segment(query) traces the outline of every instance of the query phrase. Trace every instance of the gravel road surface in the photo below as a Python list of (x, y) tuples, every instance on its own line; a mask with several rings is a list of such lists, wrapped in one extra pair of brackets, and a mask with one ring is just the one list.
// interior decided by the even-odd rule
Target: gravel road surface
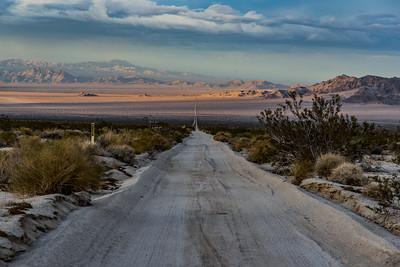
[(211, 137), (201, 132), (194, 132), (184, 143), (160, 155), (151, 168), (144, 172), (137, 184), (122, 192), (94, 202), (93, 206), (73, 212), (58, 228), (37, 241), (31, 249), (17, 258), (10, 266), (70, 267), (133, 266), (319, 266), (399, 266), (399, 250), (391, 243), (340, 209), (319, 200), (303, 192), (272, 174), (266, 173), (233, 152), (224, 144), (213, 141)]

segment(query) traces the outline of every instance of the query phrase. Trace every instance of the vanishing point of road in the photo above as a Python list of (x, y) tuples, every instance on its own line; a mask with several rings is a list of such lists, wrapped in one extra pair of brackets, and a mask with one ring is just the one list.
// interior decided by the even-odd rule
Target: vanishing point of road
[(137, 183), (122, 192), (94, 202), (93, 206), (80, 209), (70, 214), (58, 228), (37, 241), (31, 249), (16, 259), (10, 266), (70, 267), (185, 266), (339, 266), (394, 266), (400, 252), (392, 243), (371, 229), (376, 226), (368, 225), (340, 208), (313, 197), (274, 175), (266, 172), (232, 152), (227, 145), (215, 141), (208, 135), (196, 130), (189, 138), (175, 148), (160, 155), (153, 165), (142, 174)]

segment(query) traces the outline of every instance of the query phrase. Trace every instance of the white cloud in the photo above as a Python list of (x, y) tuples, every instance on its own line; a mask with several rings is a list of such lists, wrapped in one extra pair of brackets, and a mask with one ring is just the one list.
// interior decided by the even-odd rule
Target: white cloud
[(355, 38), (362, 38), (367, 43), (370, 39), (368, 35), (382, 29), (400, 30), (400, 18), (392, 15), (381, 15), (357, 17), (346, 19), (338, 19), (334, 17), (311, 18), (298, 16), (294, 17), (267, 17), (254, 11), (242, 13), (227, 5), (219, 4), (214, 4), (205, 9), (191, 9), (185, 6), (161, 5), (152, 0), (26, 0), (15, 0), (9, 8), (9, 13), (15, 18), (35, 18), (39, 17), (67, 19), (139, 26), (158, 29), (171, 29), (197, 31), (216, 34), (221, 33), (231, 33), (272, 38), (276, 40), (299, 39), (310, 42), (332, 41), (339, 42), (351, 42)]

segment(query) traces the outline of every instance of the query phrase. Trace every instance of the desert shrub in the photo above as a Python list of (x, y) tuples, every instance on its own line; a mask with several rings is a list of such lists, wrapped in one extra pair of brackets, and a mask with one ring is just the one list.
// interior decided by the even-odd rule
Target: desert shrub
[(399, 206), (400, 196), (400, 180), (395, 174), (392, 178), (386, 177), (373, 177), (371, 182), (364, 188), (363, 194), (374, 199), (378, 201), (385, 206), (392, 206), (395, 202)]
[(13, 146), (17, 139), (17, 135), (14, 133), (10, 131), (0, 131), (0, 146)]
[(380, 147), (376, 147), (372, 149), (371, 152), (372, 155), (382, 155), (383, 151), (384, 150)]
[(133, 148), (137, 155), (145, 152), (162, 151), (171, 148), (172, 144), (172, 141), (166, 137), (155, 131), (150, 129), (139, 129), (137, 130), (124, 130), (119, 132), (111, 131), (107, 131), (101, 135), (99, 137), (97, 141), (103, 147), (107, 149), (110, 146), (116, 146), (127, 145)]
[(363, 173), (362, 169), (358, 166), (354, 164), (350, 163), (344, 163), (333, 169), (331, 176), (328, 179), (342, 184), (356, 186), (361, 186), (365, 184), (366, 183), (366, 179), (363, 175)]
[(84, 137), (87, 135), (82, 131), (78, 130), (65, 130), (64, 133), (64, 137), (67, 138)]
[(88, 142), (80, 142), (81, 146), (89, 155), (94, 156), (103, 155), (104, 153), (104, 152), (103, 148), (99, 145), (95, 143), (96, 144), (92, 144)]
[(97, 143), (104, 148), (110, 145), (118, 145), (123, 144), (124, 141), (122, 139), (120, 135), (113, 131), (108, 129), (104, 129), (103, 131), (104, 131), (97, 139)]
[(39, 195), (57, 193), (69, 194), (74, 192), (91, 189), (97, 189), (100, 183), (100, 179), (102, 171), (100, 167), (83, 147), (71, 140), (61, 140), (45, 142), (40, 142), (40, 139), (30, 138), (21, 140), (18, 146), (11, 155), (9, 160), (13, 167), (10, 173), (10, 189), (14, 192), (29, 195)]
[(400, 151), (396, 151), (394, 157), (394, 161), (395, 163), (400, 164)]
[(135, 131), (133, 140), (129, 143), (133, 148), (137, 154), (146, 153), (144, 152), (161, 151), (166, 150), (172, 147), (172, 142), (160, 134), (149, 129), (140, 129), (142, 130)]
[(322, 177), (326, 178), (330, 176), (332, 172), (332, 170), (339, 166), (340, 165), (345, 162), (345, 158), (343, 156), (331, 153), (327, 153), (320, 156), (317, 160), (315, 164), (315, 169), (317, 174)]
[(262, 112), (258, 118), (263, 125), (266, 132), (274, 143), (277, 149), (277, 152), (282, 160), (301, 161), (305, 160), (314, 161), (321, 155), (330, 152), (342, 153), (346, 155), (354, 153), (352, 151), (358, 150), (363, 147), (362, 136), (372, 131), (372, 127), (367, 124), (360, 125), (354, 116), (350, 117), (341, 113), (341, 101), (340, 96), (336, 95), (329, 99), (314, 95), (312, 102), (311, 107), (304, 107), (302, 97), (295, 92), (291, 92), (289, 100), (275, 109), (267, 109)]
[(314, 169), (314, 165), (312, 162), (306, 161), (302, 161), (304, 162), (297, 162), (291, 165), (291, 174), (294, 178), (293, 183), (297, 185), (300, 185), (303, 180), (307, 178), (313, 173)]
[(10, 168), (9, 163), (9, 153), (7, 152), (0, 152), (0, 185), (3, 187), (7, 185), (8, 184), (9, 176), (9, 172)]
[(273, 159), (275, 153), (275, 149), (273, 145), (271, 143), (269, 139), (263, 138), (265, 139), (259, 139), (254, 141), (250, 146), (248, 153), (248, 157), (250, 161), (261, 164), (264, 163), (271, 162)]
[(112, 145), (107, 148), (107, 151), (112, 154), (113, 157), (117, 158), (117, 159), (129, 164), (134, 164), (135, 162), (135, 152), (133, 148), (128, 145)]
[(63, 138), (65, 134), (64, 130), (58, 129), (47, 129), (49, 130), (44, 130), (40, 135), (41, 138), (48, 139), (61, 139)]
[(242, 151), (244, 149), (248, 149), (251, 143), (251, 140), (249, 138), (245, 137), (236, 137), (232, 139), (231, 138), (230, 144), (231, 142), (232, 148), (235, 151)]
[(24, 135), (30, 136), (34, 135), (34, 131), (30, 128), (26, 127), (20, 127), (18, 130)]
[(222, 142), (229, 142), (230, 140), (231, 137), (232, 139), (232, 134), (228, 132), (227, 132), (219, 131), (221, 132), (217, 132), (214, 136), (214, 140)]

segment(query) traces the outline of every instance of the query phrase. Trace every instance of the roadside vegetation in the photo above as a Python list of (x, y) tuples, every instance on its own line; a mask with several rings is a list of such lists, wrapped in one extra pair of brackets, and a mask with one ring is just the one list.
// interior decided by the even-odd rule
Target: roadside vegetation
[[(268, 165), (274, 172), (286, 176), (293, 184), (302, 185), (307, 179), (309, 188), (311, 180), (315, 180), (313, 190), (324, 190), (323, 181), (327, 183), (333, 183), (340, 188), (359, 194), (377, 201), (383, 208), (385, 214), (395, 212), (400, 219), (400, 174), (400, 129), (387, 129), (368, 123), (361, 123), (354, 117), (341, 112), (342, 105), (340, 97), (335, 95), (330, 98), (315, 96), (311, 103), (304, 103), (302, 97), (295, 93), (291, 93), (289, 98), (275, 109), (269, 109), (262, 111), (258, 117), (261, 127), (253, 129), (225, 128), (214, 128), (209, 129), (216, 140), (228, 143), (231, 147), (255, 163)], [(331, 198), (334, 191), (326, 194)]]
[(169, 149), (188, 135), (191, 131), (185, 127), (162, 125), (157, 125), (151, 128), (145, 126), (115, 125), (106, 124), (97, 128), (96, 134), (97, 138), (95, 146), (89, 143), (90, 137), (90, 124), (82, 123), (39, 122), (35, 124), (22, 121), (0, 120), (0, 185), (3, 190), (27, 196), (42, 195), (58, 193), (67, 195), (75, 192), (100, 190), (105, 182), (104, 175), (108, 168), (97, 159), (98, 156), (106, 156), (115, 158), (128, 165), (135, 165), (137, 155), (145, 154), (149, 155)]

